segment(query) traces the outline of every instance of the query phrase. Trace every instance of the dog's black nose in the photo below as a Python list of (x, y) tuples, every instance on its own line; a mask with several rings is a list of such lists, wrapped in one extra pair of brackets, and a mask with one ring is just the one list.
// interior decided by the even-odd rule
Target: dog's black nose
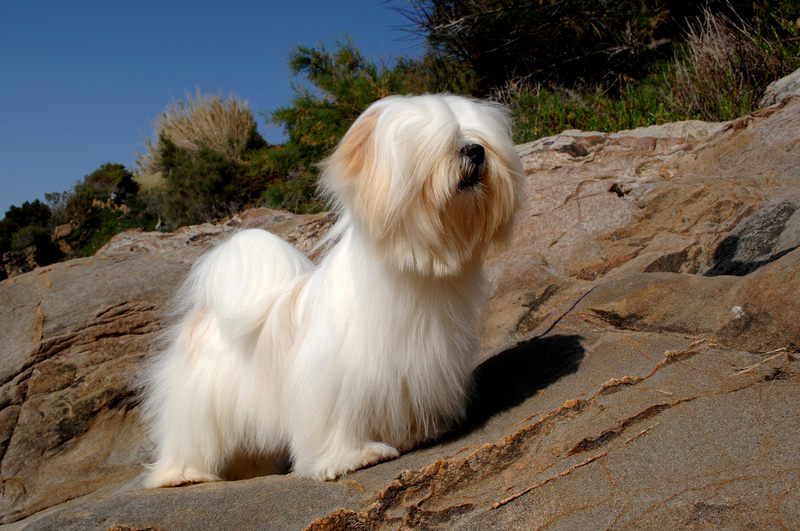
[(469, 144), (461, 149), (461, 153), (465, 160), (464, 169), (464, 173), (458, 187), (461, 190), (472, 188), (480, 182), (484, 170), (485, 152), (483, 146), (476, 144)]
[(461, 153), (470, 160), (471, 163), (476, 166), (483, 164), (485, 157), (485, 152), (483, 146), (476, 144), (470, 144), (462, 148)]

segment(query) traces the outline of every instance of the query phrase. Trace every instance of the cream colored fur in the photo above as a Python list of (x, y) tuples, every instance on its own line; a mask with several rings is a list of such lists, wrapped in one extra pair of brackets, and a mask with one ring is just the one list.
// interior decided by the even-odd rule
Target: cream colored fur
[(282, 471), (289, 465), (300, 475), (324, 480), (392, 458), (441, 433), (465, 415), (485, 286), (481, 263), (490, 244), (508, 241), (524, 171), (511, 139), (508, 114), (497, 105), (450, 95), (428, 95), (411, 97), (388, 97), (373, 104), (355, 123), (323, 167), (321, 188), (343, 215), (330, 235), (330, 250), (317, 268), (288, 243), (262, 230), (243, 230), (205, 255), (192, 270), (179, 299), (183, 318), (168, 335), (166, 349), (148, 373), (144, 411), (157, 452), (145, 485), (157, 487)]

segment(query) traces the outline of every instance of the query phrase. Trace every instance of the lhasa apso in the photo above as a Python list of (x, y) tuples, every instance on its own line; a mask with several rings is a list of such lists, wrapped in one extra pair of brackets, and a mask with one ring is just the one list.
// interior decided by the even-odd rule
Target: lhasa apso
[(486, 287), (481, 264), (490, 245), (509, 241), (523, 176), (522, 164), (511, 139), (509, 114), (498, 105), (452, 95), (426, 95), (409, 97), (390, 96), (373, 104), (357, 119), (332, 155), (323, 163), (320, 188), (342, 215), (329, 237), (331, 247), (317, 268), (293, 246), (263, 230), (242, 230), (203, 256), (191, 271), (179, 297), (182, 319), (170, 332), (167, 347), (147, 376), (144, 412), (157, 452), (145, 485), (153, 487), (257, 475), (292, 468), (299, 475), (325, 480), (395, 457), (423, 441), (436, 437), (465, 414)]

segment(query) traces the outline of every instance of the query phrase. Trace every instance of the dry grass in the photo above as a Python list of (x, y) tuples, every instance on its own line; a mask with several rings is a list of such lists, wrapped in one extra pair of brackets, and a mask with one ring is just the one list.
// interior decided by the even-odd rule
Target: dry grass
[(706, 11), (702, 21), (690, 28), (683, 54), (675, 60), (671, 94), (675, 107), (686, 114), (699, 114), (704, 120), (715, 121), (729, 120), (751, 112), (761, 97), (768, 83), (784, 75), (788, 66), (779, 48), (757, 37), (751, 28), (743, 22), (736, 23), (725, 17)]
[(186, 102), (179, 100), (175, 102), (159, 115), (153, 123), (153, 138), (144, 137), (146, 152), (136, 155), (137, 175), (155, 174), (161, 170), (159, 147), (159, 139), (162, 134), (170, 139), (177, 147), (186, 149), (190, 154), (194, 154), (204, 148), (220, 153), (233, 162), (241, 162), (243, 155), (252, 136), (255, 125), (253, 114), (246, 101), (231, 95), (225, 100), (221, 94), (203, 94), (198, 90), (195, 98), (186, 91)]

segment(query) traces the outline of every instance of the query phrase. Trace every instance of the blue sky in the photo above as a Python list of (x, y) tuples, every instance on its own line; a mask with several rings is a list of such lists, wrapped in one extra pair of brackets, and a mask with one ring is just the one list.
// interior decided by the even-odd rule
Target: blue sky
[[(408, 38), (406, 19), (390, 7), (406, 5), (403, 0), (387, 4), (381, 0), (203, 1), (51, 1), (5, 2), (0, 19), (0, 219), (11, 204), (19, 206), (25, 201), (42, 200), (45, 192), (62, 192), (107, 161), (132, 167), (135, 153), (142, 151), (142, 135), (152, 136), (151, 121), (185, 91), (231, 94), (248, 100), (255, 112), (268, 112), (288, 102), (292, 92), (286, 64), (289, 50), (296, 45), (314, 46), (323, 40), (331, 49), (335, 40), (348, 33), (368, 58), (418, 57), (422, 50), (421, 40)], [(281, 130), (268, 129), (258, 113), (259, 130), (272, 144), (281, 140)]]

